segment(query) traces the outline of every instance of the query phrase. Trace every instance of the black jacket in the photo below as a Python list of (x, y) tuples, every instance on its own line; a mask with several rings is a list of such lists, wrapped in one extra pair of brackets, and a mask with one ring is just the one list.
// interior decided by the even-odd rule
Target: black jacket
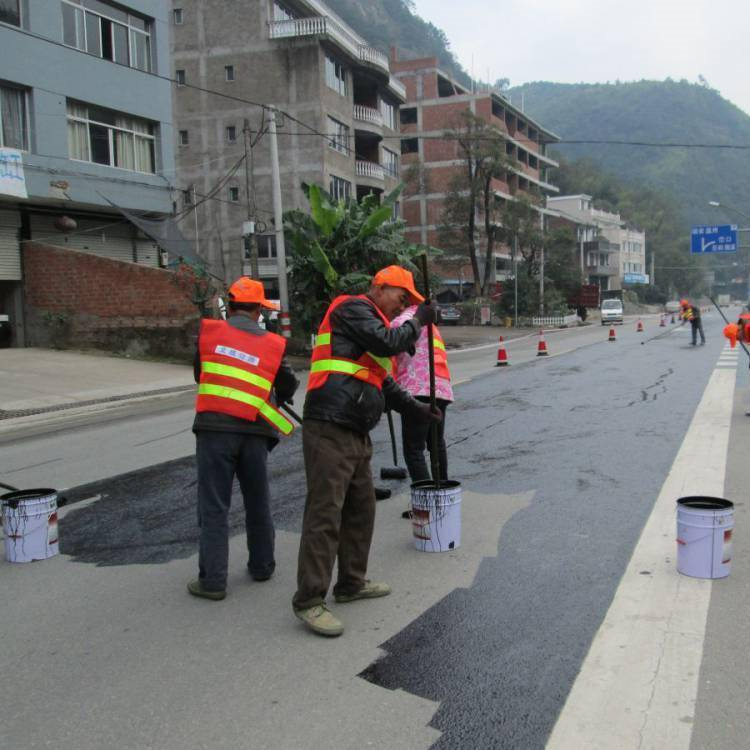
[[(192, 431), (215, 431), (262, 435), (277, 440), (278, 433), (265, 419), (258, 417), (254, 422), (218, 412), (200, 412), (195, 415)], [(299, 382), (287, 360), (283, 358), (281, 364), (274, 381), (275, 403), (290, 402), (298, 386)], [(244, 315), (234, 314), (226, 322), (244, 332), (259, 336), (266, 335), (266, 331), (250, 318)], [(196, 383), (200, 380), (201, 367), (200, 362), (199, 345), (194, 358), (194, 376)]]
[[(333, 422), (349, 429), (366, 434), (376, 426), (385, 407), (400, 412), (418, 409), (419, 405), (409, 394), (401, 389), (389, 375), (385, 380), (381, 392), (373, 385), (347, 375), (331, 373), (323, 386), (307, 392), (303, 417), (309, 419)], [(412, 351), (421, 329), (419, 322), (412, 318), (398, 328), (388, 329), (371, 304), (355, 297), (338, 306), (330, 316), (332, 356), (356, 360), (366, 351), (378, 356), (389, 357), (404, 351)]]

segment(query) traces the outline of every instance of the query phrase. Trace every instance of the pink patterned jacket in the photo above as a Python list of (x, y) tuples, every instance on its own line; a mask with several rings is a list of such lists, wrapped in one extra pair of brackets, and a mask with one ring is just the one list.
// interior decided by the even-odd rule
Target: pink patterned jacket
[[(395, 358), (394, 378), (400, 387), (407, 391), (413, 396), (429, 396), (429, 370), (427, 326), (424, 326), (416, 343), (414, 356), (404, 353), (398, 354)], [(436, 398), (451, 402), (454, 400), (453, 390), (449, 380), (436, 375)], [(417, 309), (416, 305), (412, 305), (391, 322), (391, 327), (397, 327), (413, 317)]]

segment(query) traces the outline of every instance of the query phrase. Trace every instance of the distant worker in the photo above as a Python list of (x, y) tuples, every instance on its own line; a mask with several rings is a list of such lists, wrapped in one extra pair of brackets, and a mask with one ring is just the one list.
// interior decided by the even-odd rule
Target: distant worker
[(390, 321), (408, 305), (425, 302), (416, 290), (411, 272), (396, 265), (377, 272), (367, 295), (340, 295), (329, 306), (315, 340), (303, 418), (303, 448), (307, 485), (307, 495), (298, 560), (297, 590), (292, 601), (295, 614), (311, 631), (326, 636), (340, 636), (345, 626), (328, 609), (325, 602), (335, 563), (338, 557), (338, 578), (333, 591), (338, 604), (389, 595), (390, 586), (365, 579), (375, 519), (375, 499), (370, 465), (372, 448), (369, 432), (377, 425), (385, 406), (401, 413), (407, 411), (426, 421), (441, 419), (439, 415), (398, 387), (391, 376), (392, 356), (414, 347), (422, 326), (435, 320), (434, 307), (420, 303), (413, 318), (400, 327), (391, 330)]
[(262, 283), (242, 276), (228, 289), (228, 320), (202, 320), (194, 366), (196, 380), (199, 384), (194, 425), (197, 452), (199, 547), (199, 577), (187, 584), (190, 595), (218, 601), (225, 597), (228, 565), (228, 519), (233, 481), (237, 476), (243, 497), (249, 558), (247, 566), (251, 578), (257, 581), (268, 581), (275, 569), (274, 544), (275, 533), (271, 513), (266, 464), (268, 452), (278, 443), (278, 434), (291, 434), (293, 426), (277, 406), (292, 399), (299, 382), (284, 357), (286, 342), (283, 337), (266, 331), (257, 323), (262, 309), (279, 309), (266, 299)]
[(683, 326), (685, 322), (690, 322), (692, 336), (691, 345), (694, 346), (697, 344), (697, 334), (700, 333), (701, 341), (701, 345), (705, 345), (705, 337), (702, 325), (700, 309), (698, 306), (691, 303), (686, 299), (681, 299), (680, 304), (681, 311), (680, 316), (683, 321)]
[[(396, 356), (394, 378), (399, 386), (424, 403), (430, 403), (430, 392), (427, 326), (420, 333), (414, 354), (403, 352)], [(445, 345), (437, 325), (432, 325), (434, 349), (436, 404), (444, 418), (437, 424), (440, 479), (447, 479), (447, 452), (444, 434), (446, 408), (454, 399)], [(404, 457), (412, 482), (431, 479), (425, 459), (425, 447), (432, 452), (432, 445), (429, 438), (431, 426), (424, 419), (414, 419), (409, 413), (401, 413), (402, 435)], [(416, 305), (412, 305), (392, 321), (391, 328), (399, 327), (414, 317), (418, 309)]]

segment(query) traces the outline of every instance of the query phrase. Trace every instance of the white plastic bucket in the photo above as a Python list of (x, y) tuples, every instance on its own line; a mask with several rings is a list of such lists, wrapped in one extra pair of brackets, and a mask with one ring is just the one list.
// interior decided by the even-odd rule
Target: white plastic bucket
[(45, 559), (58, 554), (58, 533), (57, 492), (51, 489), (34, 489), (7, 493), (0, 498), (2, 506), (5, 557), (8, 562), (28, 562)]
[(680, 573), (692, 577), (710, 579), (727, 577), (730, 571), (732, 549), (733, 513), (734, 507), (732, 502), (720, 498), (697, 496), (680, 498), (677, 502), (677, 568)]
[(429, 552), (441, 552), (453, 550), (460, 546), (461, 524), (461, 487), (459, 482), (451, 480), (443, 480), (437, 485), (430, 479), (411, 484), (411, 511), (412, 529), (415, 547), (418, 551)]

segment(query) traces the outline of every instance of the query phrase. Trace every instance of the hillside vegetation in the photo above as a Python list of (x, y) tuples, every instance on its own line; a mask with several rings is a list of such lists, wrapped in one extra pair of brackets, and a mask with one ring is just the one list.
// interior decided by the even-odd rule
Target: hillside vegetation
[[(750, 117), (710, 88), (702, 85), (667, 80), (663, 82), (648, 81), (608, 84), (563, 84), (536, 82), (511, 89), (513, 103), (520, 103), (522, 91), (525, 111), (564, 140), (617, 141), (750, 146)], [(707, 207), (708, 200), (716, 200), (750, 213), (750, 149), (678, 148), (605, 144), (560, 144), (554, 148), (569, 159), (585, 157), (611, 174), (635, 187), (642, 185), (669, 194), (677, 203), (686, 225), (693, 223), (742, 222), (741, 216)]]

